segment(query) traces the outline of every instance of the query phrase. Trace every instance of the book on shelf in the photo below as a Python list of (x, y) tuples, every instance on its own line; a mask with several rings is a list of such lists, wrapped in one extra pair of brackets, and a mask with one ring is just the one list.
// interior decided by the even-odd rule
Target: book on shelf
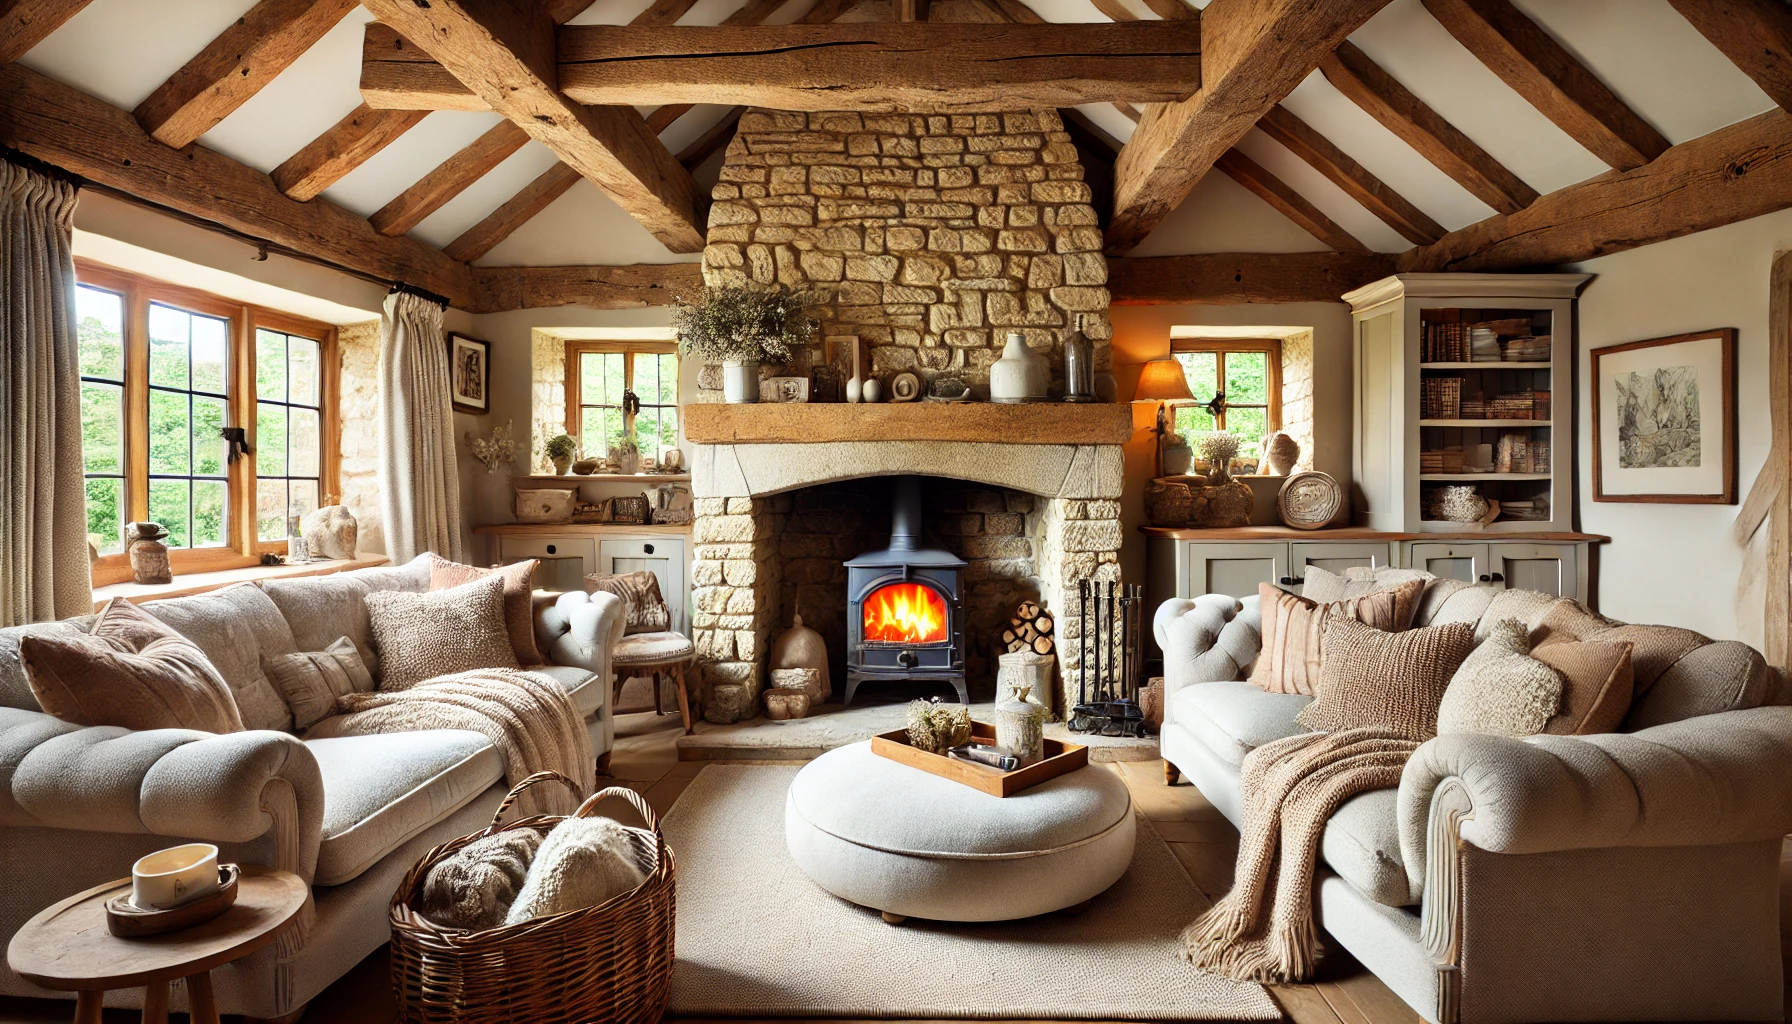
[(1427, 377), (1422, 380), (1421, 401), (1423, 418), (1442, 419), (1459, 419), (1462, 377)]
[(1503, 342), (1503, 360), (1510, 362), (1546, 362), (1550, 360), (1551, 338), (1548, 334), (1510, 338)]

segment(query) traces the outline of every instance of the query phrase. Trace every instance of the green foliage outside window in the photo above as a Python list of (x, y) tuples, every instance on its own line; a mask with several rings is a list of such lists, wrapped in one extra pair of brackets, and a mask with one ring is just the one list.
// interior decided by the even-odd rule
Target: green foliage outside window
[[(1260, 459), (1271, 428), (1271, 353), (1260, 351), (1200, 351), (1178, 352), (1175, 356), (1183, 368), (1196, 404), (1175, 405), (1174, 429), (1192, 443), (1205, 434), (1223, 430), (1241, 439), (1240, 458)], [(1218, 420), (1204, 407), (1223, 389), (1227, 405)]]

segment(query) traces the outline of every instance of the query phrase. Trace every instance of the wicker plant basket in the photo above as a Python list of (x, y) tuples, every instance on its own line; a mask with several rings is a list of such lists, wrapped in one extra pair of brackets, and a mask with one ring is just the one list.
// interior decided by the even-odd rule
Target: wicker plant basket
[(674, 858), (661, 833), (658, 818), (639, 793), (615, 786), (593, 794), (573, 815), (588, 818), (600, 802), (613, 795), (632, 803), (649, 827), (637, 834), (636, 857), (648, 877), (640, 886), (601, 905), (480, 931), (440, 928), (412, 909), (432, 866), (471, 842), (499, 832), (527, 828), (545, 832), (565, 818), (537, 814), (500, 826), (504, 814), (529, 787), (552, 780), (577, 789), (571, 778), (546, 770), (521, 781), (505, 799), (487, 829), (435, 847), (408, 872), (391, 905), (391, 967), (402, 1022), (409, 1024), (578, 1024), (595, 1021), (648, 1024), (660, 1020), (667, 1002), (674, 959)]

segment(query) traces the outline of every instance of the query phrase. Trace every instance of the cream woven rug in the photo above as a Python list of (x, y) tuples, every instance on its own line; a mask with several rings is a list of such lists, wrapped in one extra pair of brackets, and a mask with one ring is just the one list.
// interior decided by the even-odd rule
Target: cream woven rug
[(700, 1017), (1075, 1019), (1124, 1020), (1279, 1020), (1282, 1016), (1261, 985), (1229, 981), (1197, 970), (1178, 957), (1178, 935), (1208, 904), (1148, 821), (1140, 817), (1137, 847), (1129, 872), (1080, 915), (1057, 914), (1011, 923), (957, 924), (911, 921), (899, 927), (886, 925), (877, 913), (835, 898), (810, 882), (787, 855), (782, 810), (795, 767), (712, 765), (703, 770), (679, 798), (663, 827), (677, 859), (677, 955), (669, 1013)]

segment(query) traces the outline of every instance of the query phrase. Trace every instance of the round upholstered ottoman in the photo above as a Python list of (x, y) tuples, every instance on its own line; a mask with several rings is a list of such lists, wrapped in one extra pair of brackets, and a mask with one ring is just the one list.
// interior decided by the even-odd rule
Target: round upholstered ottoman
[(797, 865), (822, 888), (853, 903), (879, 910), (890, 920), (908, 917), (946, 921), (991, 921), (1023, 918), (1081, 904), (1104, 891), (1124, 874), (1132, 858), (1136, 830), (1129, 790), (1115, 773), (1097, 767), (1079, 770), (1003, 799), (874, 754), (867, 741), (829, 751), (804, 767), (792, 782), (785, 809), (786, 844)]

